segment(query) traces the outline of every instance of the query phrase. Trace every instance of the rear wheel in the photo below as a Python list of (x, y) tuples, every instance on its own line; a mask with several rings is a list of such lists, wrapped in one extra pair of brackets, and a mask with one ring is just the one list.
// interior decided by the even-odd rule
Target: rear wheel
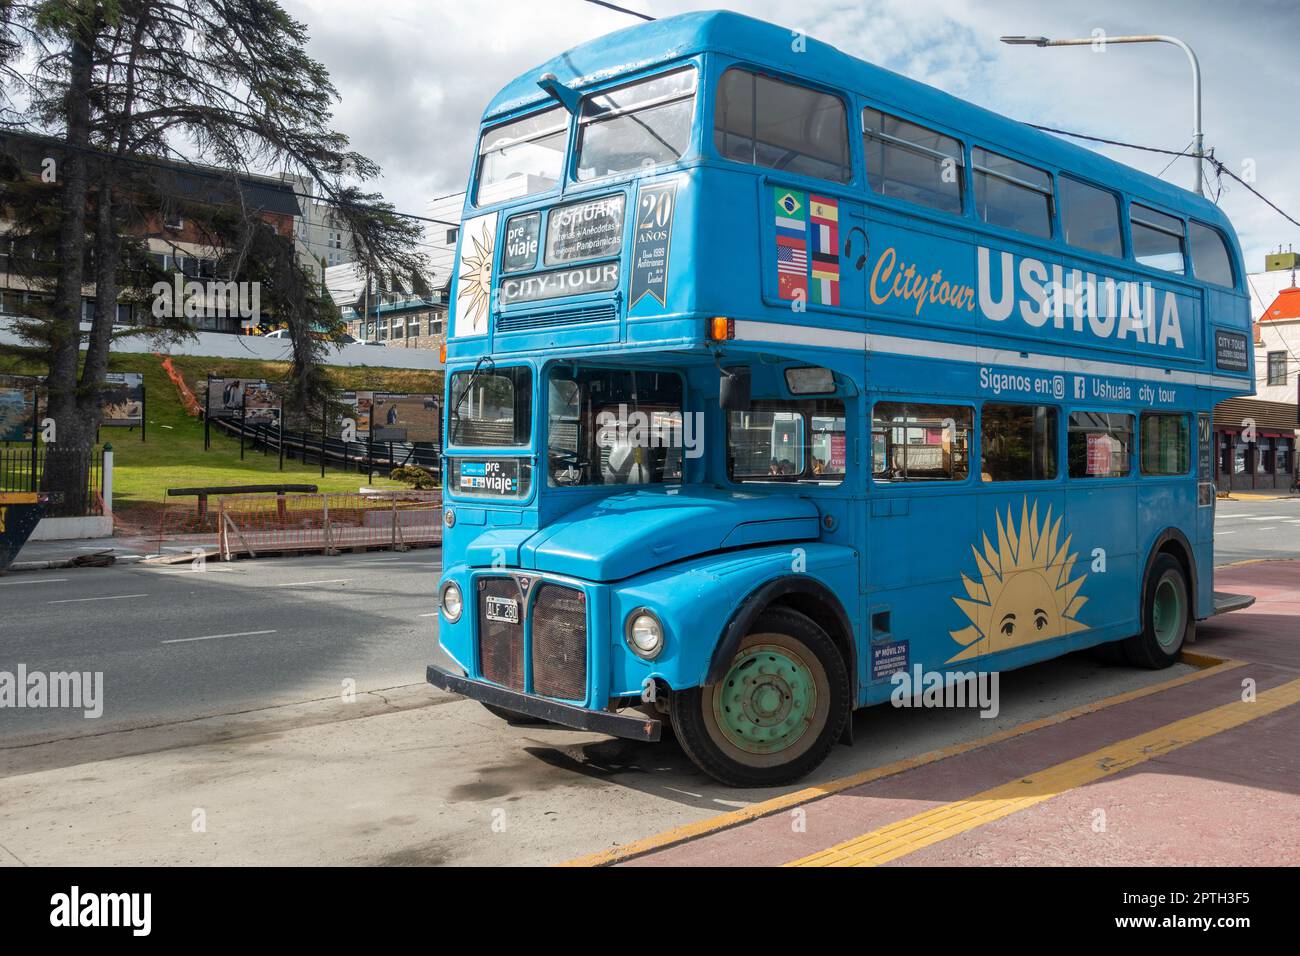
[(484, 702), (480, 702), (487, 711), (513, 726), (523, 726), (538, 725), (548, 723), (544, 719), (524, 714)]
[(1143, 631), (1121, 643), (1125, 657), (1131, 665), (1155, 669), (1168, 667), (1178, 659), (1181, 649), (1195, 627), (1190, 597), (1190, 590), (1182, 564), (1170, 554), (1159, 554), (1153, 563), (1143, 600)]
[(674, 732), (687, 754), (702, 770), (727, 785), (759, 787), (781, 785), (800, 779), (821, 763), (842, 732), (851, 710), (848, 672), (844, 660), (826, 633), (806, 616), (786, 608), (770, 608), (759, 616), (752, 630), (741, 642), (724, 676), (716, 684), (674, 692), (670, 704)]

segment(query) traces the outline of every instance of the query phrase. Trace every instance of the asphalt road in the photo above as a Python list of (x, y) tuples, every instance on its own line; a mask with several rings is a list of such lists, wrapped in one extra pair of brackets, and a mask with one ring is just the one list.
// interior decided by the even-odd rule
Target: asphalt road
[(20, 662), (31, 672), (84, 671), (104, 673), (104, 715), (93, 720), (68, 709), (0, 709), (0, 738), (97, 733), (127, 725), (162, 722), (330, 697), (422, 682), (426, 664), (434, 659), (435, 583), (441, 551), (421, 548), (404, 553), (382, 552), (209, 563), (204, 571), (137, 564), (109, 568), (19, 572), (0, 578), (0, 671), (14, 672)]
[[(0, 739), (10, 742), (80, 734), (229, 713), (422, 683), (427, 662), (447, 662), (436, 648), (435, 580), (442, 554), (437, 548), (399, 554), (383, 552), (209, 563), (205, 571), (142, 565), (12, 574), (0, 579), (0, 671), (14, 672), (21, 661), (29, 671), (104, 672), (104, 715), (92, 720), (71, 709), (0, 709)], [(1222, 500), (1217, 503), (1215, 565), (1254, 559), (1300, 556), (1300, 498), (1272, 500)]]
[(1295, 557), (1300, 556), (1300, 496), (1269, 500), (1220, 500), (1216, 503), (1215, 566), (1246, 560)]

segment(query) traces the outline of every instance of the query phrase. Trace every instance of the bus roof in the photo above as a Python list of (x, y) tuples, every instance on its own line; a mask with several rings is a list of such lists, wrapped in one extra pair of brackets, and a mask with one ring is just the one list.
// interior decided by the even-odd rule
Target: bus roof
[(582, 90), (674, 59), (715, 51), (848, 92), (861, 93), (880, 103), (931, 121), (995, 147), (999, 146), (1127, 192), (1134, 198), (1154, 201), (1223, 228), (1233, 237), (1229, 220), (1216, 205), (1192, 192), (1007, 117), (848, 54), (809, 36), (804, 53), (791, 50), (791, 30), (730, 11), (701, 11), (630, 26), (579, 45), (515, 79), (496, 95), (484, 113), (485, 123), (550, 99), (536, 84), (537, 78), (549, 71), (566, 85)]

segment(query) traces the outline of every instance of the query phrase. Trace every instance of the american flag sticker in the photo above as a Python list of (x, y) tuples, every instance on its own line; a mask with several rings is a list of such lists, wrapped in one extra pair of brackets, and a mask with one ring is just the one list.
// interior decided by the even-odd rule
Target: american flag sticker
[(811, 260), (812, 258), (810, 301), (817, 304), (838, 306), (840, 302), (840, 270), (838, 244), (838, 200), (810, 195), (809, 202)]
[(785, 300), (808, 299), (808, 195), (801, 191), (776, 187), (773, 191), (776, 236), (778, 297)]

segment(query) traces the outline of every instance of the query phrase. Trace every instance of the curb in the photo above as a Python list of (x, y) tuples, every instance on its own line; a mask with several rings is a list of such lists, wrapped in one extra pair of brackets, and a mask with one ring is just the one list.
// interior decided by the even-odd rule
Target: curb
[(61, 569), (71, 569), (80, 570), (119, 565), (123, 566), (137, 563), (144, 560), (145, 556), (141, 555), (130, 555), (128, 556), (113, 556), (114, 560), (106, 565), (83, 565), (79, 566), (72, 564), (76, 557), (35, 561), (15, 562), (11, 563), (4, 573)]

